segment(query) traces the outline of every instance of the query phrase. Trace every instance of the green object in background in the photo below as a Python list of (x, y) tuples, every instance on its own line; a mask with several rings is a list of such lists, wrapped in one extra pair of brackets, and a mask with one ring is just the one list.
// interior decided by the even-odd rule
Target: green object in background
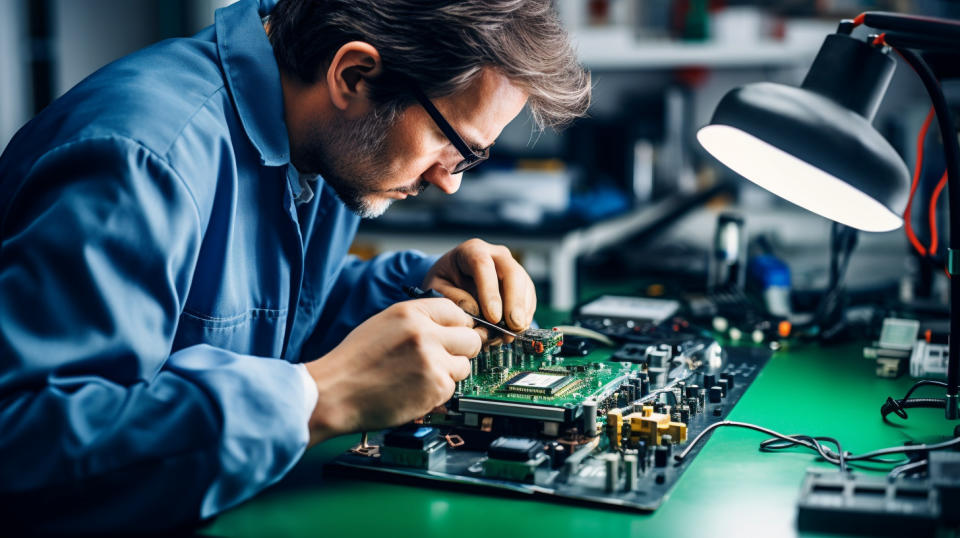
[(685, 22), (684, 33), (684, 39), (691, 41), (705, 41), (709, 36), (709, 21), (708, 0), (690, 0), (690, 3)]

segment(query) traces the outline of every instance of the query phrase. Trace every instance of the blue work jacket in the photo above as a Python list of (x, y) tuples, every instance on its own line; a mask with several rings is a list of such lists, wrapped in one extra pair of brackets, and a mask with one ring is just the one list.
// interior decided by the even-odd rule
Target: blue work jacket
[(307, 422), (316, 398), (300, 364), (330, 351), (354, 326), (402, 297), (401, 284), (419, 284), (434, 260), (412, 252), (384, 255), (364, 263), (346, 255), (359, 222), (321, 179), (310, 202), (296, 204), (302, 188), (290, 159), (279, 73), (255, 0), (244, 0), (216, 12), (215, 24), (191, 38), (164, 41), (105, 66), (61, 97), (20, 130), (0, 156), (0, 509), (7, 529), (12, 524), (45, 531), (159, 530), (197, 521), (237, 504), (282, 477), (301, 456), (308, 442)]

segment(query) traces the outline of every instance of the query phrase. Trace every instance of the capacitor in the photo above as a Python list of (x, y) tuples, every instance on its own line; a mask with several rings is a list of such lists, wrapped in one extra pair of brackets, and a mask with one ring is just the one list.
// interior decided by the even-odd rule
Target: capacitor
[(690, 419), (691, 411), (689, 405), (684, 404), (679, 407), (680, 422), (687, 423)]
[(659, 445), (655, 447), (654, 454), (654, 465), (657, 467), (667, 467), (668, 455), (669, 457), (668, 447), (663, 445)]
[(663, 434), (661, 437), (661, 444), (665, 446), (670, 447), (672, 446), (672, 436), (669, 434)]
[(735, 375), (729, 372), (725, 372), (720, 375), (721, 379), (727, 380), (728, 384), (728, 389), (734, 388), (735, 384)]
[(597, 432), (597, 404), (596, 400), (589, 398), (583, 402), (582, 406), (583, 412), (583, 432), (589, 437), (595, 437)]
[(650, 393), (650, 382), (649, 377), (646, 375), (640, 378), (640, 392), (639, 397), (642, 398), (646, 396)]
[(699, 386), (694, 384), (686, 387), (686, 397), (689, 398), (694, 398), (698, 395)]
[(496, 346), (495, 355), (496, 356), (495, 360), (497, 367), (504, 367), (504, 355), (503, 346)]
[(476, 376), (478, 373), (479, 364), (480, 360), (479, 355), (469, 362), (471, 362), (471, 376)]
[(638, 473), (638, 457), (632, 454), (624, 456), (625, 478), (625, 491), (633, 491), (637, 489)]
[(698, 392), (697, 401), (698, 399), (698, 409), (702, 410), (705, 409), (707, 396), (707, 390), (704, 388), (700, 388)]
[(715, 374), (706, 374), (706, 372), (703, 376), (703, 384), (705, 388), (709, 388), (716, 385), (717, 378)]
[(721, 386), (721, 396), (725, 398), (727, 396), (729, 387), (729, 383), (730, 382), (725, 379), (720, 379), (717, 386)]
[(504, 351), (505, 364), (508, 368), (513, 369), (514, 367), (514, 356), (513, 349), (512, 345), (502, 346), (505, 348)]
[(605, 483), (607, 493), (614, 493), (617, 489), (619, 468), (618, 469), (619, 458), (613, 455), (609, 455), (605, 461)]
[(698, 401), (696, 397), (686, 398), (686, 405), (688, 408), (691, 415), (695, 415), (699, 413), (700, 409), (698, 405)]
[(723, 395), (721, 386), (714, 386), (710, 387), (709, 392), (709, 399), (710, 403), (720, 403), (722, 399)]

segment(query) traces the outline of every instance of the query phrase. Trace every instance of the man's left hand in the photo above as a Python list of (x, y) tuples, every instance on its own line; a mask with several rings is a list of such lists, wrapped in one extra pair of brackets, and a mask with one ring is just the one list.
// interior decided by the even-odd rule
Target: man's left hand
[[(513, 331), (521, 331), (530, 326), (536, 307), (536, 294), (532, 280), (506, 247), (487, 243), (479, 239), (471, 239), (461, 244), (441, 257), (428, 272), (423, 283), (424, 288), (432, 288), (450, 299), (468, 313), (477, 316), (482, 312), (483, 317), (494, 324), (504, 319), (507, 327)], [(499, 334), (487, 334), (491, 341), (499, 340)]]

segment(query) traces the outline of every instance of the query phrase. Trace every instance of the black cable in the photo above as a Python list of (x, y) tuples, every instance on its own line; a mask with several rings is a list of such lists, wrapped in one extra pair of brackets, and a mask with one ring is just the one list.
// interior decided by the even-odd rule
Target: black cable
[[(949, 210), (949, 249), (948, 260), (960, 250), (960, 191), (960, 144), (957, 139), (957, 134), (947, 101), (938, 80), (929, 65), (915, 52), (907, 48), (898, 47), (895, 36), (891, 36), (893, 41), (887, 41), (913, 69), (921, 80), (930, 97), (937, 119), (942, 138), (946, 162), (948, 185), (947, 193)], [(960, 386), (960, 346), (950, 346), (947, 379), (947, 398), (955, 406)], [(960, 334), (960, 314), (955, 309), (960, 308), (960, 278), (952, 278), (950, 284), (950, 301), (951, 307), (950, 334)], [(936, 32), (956, 32), (951, 26), (942, 24), (937, 27)], [(956, 409), (947, 409), (947, 419), (956, 417)], [(885, 24), (890, 23), (889, 18), (881, 18), (876, 22)], [(953, 264), (948, 261), (948, 270), (954, 270)], [(924, 27), (935, 26), (926, 21)], [(932, 31), (926, 35), (934, 35)], [(952, 34), (944, 37), (953, 37)]]
[(945, 382), (930, 380), (920, 380), (911, 387), (903, 398), (899, 399), (895, 399), (888, 397), (885, 403), (881, 407), (880, 411), (884, 421), (888, 422), (887, 417), (890, 413), (894, 413), (902, 419), (908, 419), (906, 409), (918, 408), (935, 409), (944, 409), (946, 405), (945, 399), (927, 398), (910, 398), (914, 391), (923, 386), (929, 386), (948, 387)]
[[(761, 443), (761, 447), (770, 450), (774, 450), (796, 446), (802, 446), (816, 451), (826, 461), (835, 465), (845, 464), (851, 462), (872, 462), (888, 464), (897, 464), (901, 462), (886, 460), (881, 457), (896, 454), (910, 454), (914, 453), (925, 454), (931, 451), (946, 449), (960, 446), (960, 436), (939, 443), (908, 445), (884, 448), (861, 454), (855, 455), (848, 452), (843, 452), (839, 444), (832, 438), (799, 435), (789, 436), (754, 424), (732, 421), (722, 421), (710, 425), (690, 441), (685, 449), (674, 457), (677, 462), (682, 462), (697, 445), (710, 433), (714, 430), (724, 426), (738, 427), (752, 430), (771, 435), (776, 440), (768, 440)], [(819, 444), (820, 439), (837, 445), (837, 453)], [(790, 442), (790, 445), (781, 444), (776, 441)]]

